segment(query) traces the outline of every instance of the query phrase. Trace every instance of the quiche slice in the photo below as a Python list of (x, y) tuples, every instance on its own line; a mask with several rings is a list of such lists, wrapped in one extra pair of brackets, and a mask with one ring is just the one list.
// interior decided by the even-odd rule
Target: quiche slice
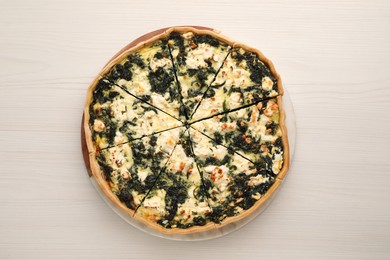
[(201, 102), (196, 113), (192, 116), (192, 121), (215, 115), (219, 113), (229, 111), (267, 99), (283, 94), (282, 88), (278, 86), (278, 80), (279, 76), (275, 72), (271, 72), (270, 65), (270, 61), (263, 56), (258, 50), (248, 51), (237, 45), (229, 54), (211, 86), (206, 93), (205, 97)]
[(213, 223), (209, 223), (207, 219), (211, 209), (208, 204), (208, 197), (203, 185), (201, 176), (198, 170), (189, 139), (187, 130), (182, 136), (156, 183), (147, 195), (141, 205), (136, 212), (137, 217), (149, 220), (154, 226), (160, 226), (160, 229), (187, 229), (193, 227), (198, 230), (203, 225), (202, 229), (213, 227)]
[(183, 30), (178, 29), (171, 32), (169, 36), (169, 44), (176, 72), (177, 79), (179, 83), (180, 92), (182, 100), (187, 112), (188, 118), (190, 118), (204, 94), (214, 79), (218, 71), (222, 65), (230, 50), (230, 45), (209, 34), (198, 34), (188, 30), (183, 29)]
[(281, 104), (281, 98), (280, 97), (260, 102), (254, 105), (231, 112), (221, 114), (212, 118), (194, 123), (192, 127), (208, 136), (216, 141), (216, 143), (221, 144), (232, 149), (255, 164), (262, 169), (272, 172), (277, 176), (283, 167), (284, 155), (284, 146), (282, 138), (283, 134), (282, 128), (280, 124), (280, 119), (281, 115), (279, 107)]
[(209, 195), (209, 204), (213, 212), (208, 215), (210, 221), (217, 223), (221, 223), (227, 218), (234, 217), (241, 214), (251, 208), (268, 190), (275, 181), (275, 175), (271, 172), (260, 168), (250, 161), (221, 145), (216, 144), (213, 140), (207, 137), (196, 130), (190, 129), (192, 143), (197, 162), (202, 173), (204, 184)]
[(124, 90), (118, 86), (111, 83), (107, 80), (103, 78), (98, 78), (92, 86), (91, 94), (87, 99), (86, 118), (95, 149), (91, 146), (90, 150), (102, 149), (120, 144), (155, 133), (180, 126), (182, 123), (166, 113), (161, 111), (137, 98), (130, 95)]
[(180, 96), (174, 72), (173, 65), (167, 43), (167, 39), (159, 39), (149, 44), (140, 46), (137, 50), (127, 53), (125, 52), (111, 62), (101, 74), (110, 81), (124, 88), (133, 95), (167, 113), (175, 118), (184, 122), (185, 118), (183, 110), (181, 110)]
[(100, 174), (96, 175), (105, 182), (99, 182), (102, 187), (104, 192), (115, 202), (121, 204), (123, 208), (132, 212), (138, 207), (149, 190), (151, 189), (179, 139), (180, 129), (175, 129), (149, 136), (110, 148), (104, 149), (90, 154), (91, 169)]

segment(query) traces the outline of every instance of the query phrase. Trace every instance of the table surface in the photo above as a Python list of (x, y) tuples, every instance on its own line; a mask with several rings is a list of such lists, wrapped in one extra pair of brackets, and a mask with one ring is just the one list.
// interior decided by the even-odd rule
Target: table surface
[[(213, 1), (199, 0), (192, 3), (184, 1), (94, 1), (2, 0), (0, 4), (0, 190), (0, 258), (64, 258), (95, 259), (99, 258), (170, 259), (198, 259), (202, 257), (235, 259), (240, 256), (246, 259), (390, 259), (390, 253), (390, 97), (390, 2), (386, 0), (356, 1), (254, 1)], [(145, 33), (162, 27), (187, 24), (208, 26), (221, 30), (223, 34), (257, 48), (273, 61), (282, 77), (295, 109), (297, 129), (296, 150), (289, 174), (280, 192), (268, 209), (252, 222), (236, 232), (214, 240), (195, 242), (177, 242), (151, 236), (132, 227), (119, 218), (100, 198), (87, 177), (80, 146), (80, 122), (88, 85), (103, 66), (116, 52), (132, 40)]]

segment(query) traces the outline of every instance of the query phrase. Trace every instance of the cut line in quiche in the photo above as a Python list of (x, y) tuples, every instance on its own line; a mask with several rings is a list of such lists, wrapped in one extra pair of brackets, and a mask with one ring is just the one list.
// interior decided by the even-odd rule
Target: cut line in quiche
[[(91, 95), (85, 115), (85, 117), (88, 122), (89, 134), (91, 135), (93, 144), (96, 148), (95, 150), (107, 148), (134, 140), (146, 136), (178, 127), (183, 123), (168, 114), (129, 94), (125, 90), (103, 78), (98, 78), (95, 83), (93, 88), (89, 94)], [(88, 149), (93, 149), (90, 145)]]
[(190, 134), (195, 156), (199, 168), (202, 174), (206, 191), (209, 196), (209, 204), (211, 208), (211, 212), (208, 216), (210, 222), (221, 223), (226, 219), (230, 217), (236, 216), (250, 209), (266, 192), (274, 182), (276, 177), (271, 171), (267, 170), (245, 158), (241, 155), (219, 144), (195, 130), (190, 129)]
[(91, 169), (94, 173), (102, 188), (109, 192), (106, 194), (117, 203), (126, 206), (126, 210), (129, 214), (133, 214), (140, 205), (146, 195), (154, 185), (172, 153), (180, 136), (180, 129), (177, 128), (172, 130), (134, 140), (124, 144), (95, 152), (90, 154)]
[(121, 50), (102, 70), (90, 86), (84, 110), (83, 131), (86, 143), (84, 153), (91, 177), (95, 179), (105, 197), (125, 215), (148, 230), (169, 236), (203, 234), (247, 222), (259, 213), (277, 190), (284, 179), (289, 167), (289, 147), (282, 100), (283, 90), (281, 80), (272, 63), (258, 50), (233, 41), (208, 28), (202, 27), (171, 27), (153, 32), (141, 37)]
[(123, 55), (119, 57), (104, 71), (100, 75), (104, 77), (108, 80), (126, 89), (132, 94), (164, 111), (179, 120), (186, 121), (185, 111), (180, 102), (181, 99), (178, 88), (170, 52), (166, 37), (155, 41), (151, 44), (138, 49), (127, 55)]
[(187, 129), (182, 135), (159, 178), (146, 197), (141, 206), (136, 212), (137, 217), (141, 217), (149, 220), (156, 225), (169, 229), (188, 229), (195, 226), (198, 229), (206, 229), (215, 224), (207, 219), (212, 211), (209, 205), (208, 194), (204, 187), (201, 174), (198, 169), (192, 149)]
[(236, 109), (246, 105), (254, 104), (262, 100), (278, 96), (283, 93), (282, 89), (278, 87), (278, 83), (276, 79), (264, 62), (263, 63), (255, 52), (245, 50), (237, 44), (229, 54), (224, 62), (222, 67), (217, 74), (215, 79), (205, 94), (205, 98), (201, 101), (197, 110), (191, 119), (195, 121), (208, 116), (212, 116), (223, 112)]
[(168, 42), (176, 72), (176, 76), (183, 104), (187, 113), (187, 117), (191, 117), (202, 98), (215, 78), (224, 61), (228, 55), (231, 47), (226, 43), (206, 34), (195, 34), (190, 31), (183, 33), (174, 31), (169, 34)]
[(207, 136), (213, 139), (216, 143), (221, 144), (232, 149), (258, 166), (264, 169), (273, 172), (276, 176), (281, 172), (283, 165), (283, 157), (284, 149), (282, 141), (283, 131), (280, 119), (281, 118), (279, 105), (282, 103), (279, 97), (259, 102), (253, 105), (231, 112), (220, 114), (211, 118), (194, 123), (190, 126), (203, 133)]

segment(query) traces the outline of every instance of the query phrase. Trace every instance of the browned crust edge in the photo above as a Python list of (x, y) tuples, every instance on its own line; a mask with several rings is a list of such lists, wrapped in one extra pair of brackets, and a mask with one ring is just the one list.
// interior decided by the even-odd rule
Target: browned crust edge
[[(137, 45), (147, 41), (151, 38), (157, 36), (155, 35), (163, 34), (169, 29), (173, 27), (165, 27), (167, 28), (162, 28), (151, 32), (144, 35), (134, 40), (123, 48), (116, 54), (114, 55), (106, 65), (107, 65), (113, 60), (120, 56), (126, 51), (132, 48)], [(179, 27), (189, 27), (194, 28), (200, 30), (205, 30), (214, 31), (216, 30), (208, 27), (200, 26), (176, 26)]]
[(101, 76), (97, 76), (93, 81), (88, 88), (87, 92), (86, 101), (83, 113), (83, 125), (84, 135), (88, 152), (89, 153), (96, 152), (96, 148), (93, 143), (92, 138), (92, 132), (90, 128), (89, 129), (89, 124), (90, 116), (89, 109), (92, 99), (93, 91), (98, 81), (102, 78)]
[(277, 99), (277, 103), (279, 107), (280, 118), (279, 119), (279, 123), (282, 130), (282, 142), (284, 151), (283, 160), (283, 166), (277, 177), (277, 179), (281, 180), (282, 181), (284, 180), (290, 166), (290, 157), (291, 159), (290, 153), (288, 137), (288, 133), (285, 120), (286, 120), (286, 116), (282, 101), (282, 97), (278, 95)]
[[(241, 43), (235, 42), (226, 37), (221, 35), (211, 28), (203, 27), (181, 26), (175, 27), (165, 28), (152, 32), (140, 37), (125, 47), (114, 56), (104, 67), (88, 88), (83, 118), (83, 133), (85, 136), (86, 145), (89, 155), (89, 164), (90, 168), (89, 175), (95, 177), (100, 188), (108, 199), (115, 205), (138, 221), (146, 226), (163, 234), (169, 235), (178, 234), (182, 235), (213, 230), (221, 228), (233, 222), (241, 220), (254, 213), (278, 190), (288, 171), (290, 163), (290, 156), (287, 129), (285, 123), (285, 113), (282, 103), (283, 88), (281, 78), (277, 72), (272, 62), (267, 58), (258, 50)], [(96, 151), (92, 141), (92, 134), (89, 128), (89, 108), (93, 90), (98, 81), (106, 73), (124, 56), (134, 52), (156, 41), (164, 38), (174, 31), (181, 33), (190, 31), (196, 34), (206, 34), (214, 37), (236, 48), (241, 48), (256, 53), (262, 61), (270, 68), (271, 72), (277, 80), (279, 96), (277, 98), (277, 102), (279, 107), (280, 119), (279, 123), (282, 129), (282, 142), (284, 147), (283, 166), (275, 181), (268, 190), (251, 208), (236, 216), (227, 218), (219, 224), (209, 223), (204, 226), (196, 226), (186, 229), (166, 229), (156, 223), (145, 219), (134, 213), (134, 211), (126, 207), (112, 192), (108, 184), (102, 177), (99, 166), (95, 157)]]

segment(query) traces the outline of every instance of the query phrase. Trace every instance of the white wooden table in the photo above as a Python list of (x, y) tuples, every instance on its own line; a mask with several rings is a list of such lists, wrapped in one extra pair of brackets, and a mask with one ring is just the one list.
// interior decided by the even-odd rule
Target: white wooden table
[[(386, 0), (356, 1), (206, 1), (119, 1), (71, 0), (54, 1), (0, 0), (0, 258), (52, 259), (57, 258), (100, 259), (126, 258), (143, 259), (259, 259), (390, 259), (390, 2)], [(80, 123), (87, 86), (101, 68), (119, 49), (138, 36), (161, 27), (187, 24), (213, 27), (230, 37), (262, 50), (274, 63), (281, 75), (294, 105), (297, 122), (297, 139), (295, 155), (289, 175), (278, 196), (264, 213), (242, 229), (219, 239), (197, 242), (178, 242), (153, 237), (130, 226), (117, 216), (100, 198), (88, 179), (83, 163), (80, 145)]]

